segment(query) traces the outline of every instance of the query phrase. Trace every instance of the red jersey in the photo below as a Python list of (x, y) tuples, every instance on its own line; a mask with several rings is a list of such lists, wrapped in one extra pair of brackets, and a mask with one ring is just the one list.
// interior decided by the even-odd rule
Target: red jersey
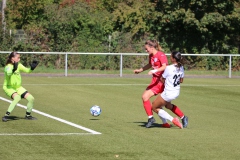
[[(168, 61), (166, 56), (163, 52), (159, 51), (154, 55), (152, 54), (149, 55), (149, 64), (151, 64), (153, 69), (157, 69), (159, 68), (164, 64), (168, 65)], [(162, 72), (157, 72), (152, 75), (154, 76), (161, 77), (161, 75), (162, 75), (164, 71), (160, 71)]]

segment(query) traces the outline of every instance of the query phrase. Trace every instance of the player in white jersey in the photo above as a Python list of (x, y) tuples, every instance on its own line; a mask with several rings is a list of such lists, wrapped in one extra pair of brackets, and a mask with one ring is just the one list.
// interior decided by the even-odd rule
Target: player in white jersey
[(163, 93), (162, 92), (161, 96), (165, 101), (170, 102), (178, 97), (178, 96), (180, 92), (180, 83), (182, 83), (184, 76), (184, 70), (183, 66), (177, 66), (177, 64), (172, 64), (168, 66), (167, 66), (162, 76), (162, 80), (164, 77), (165, 81), (165, 87)]
[(180, 83), (184, 82), (183, 81), (184, 75), (184, 70), (182, 64), (180, 63), (181, 59), (181, 53), (179, 52), (173, 51), (170, 57), (172, 64), (166, 67), (166, 68), (163, 74), (162, 73), (161, 81), (166, 84), (165, 85), (164, 91), (162, 92), (160, 96), (157, 97), (154, 101), (152, 105), (153, 110), (160, 116), (172, 122), (172, 123), (180, 128), (183, 128), (182, 124), (179, 121), (177, 117), (175, 118), (174, 118), (161, 108), (163, 107), (161, 106), (172, 105), (171, 102), (171, 101), (175, 99), (179, 96), (180, 92)]

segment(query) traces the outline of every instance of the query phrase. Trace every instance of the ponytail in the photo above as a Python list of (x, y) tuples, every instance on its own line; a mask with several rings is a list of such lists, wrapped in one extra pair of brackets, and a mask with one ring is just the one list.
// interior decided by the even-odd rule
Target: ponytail
[(6, 62), (6, 66), (8, 64), (12, 64), (12, 58), (14, 57), (18, 54), (20, 54), (18, 52), (14, 51), (10, 53)]
[(163, 51), (163, 50), (158, 41), (154, 40), (147, 40), (145, 43), (145, 45), (148, 45), (155, 48), (157, 51)]
[(175, 66), (179, 68), (184, 65), (182, 63), (181, 61), (182, 59), (181, 53), (177, 51), (173, 51), (172, 54), (172, 56), (175, 60), (176, 58), (177, 65)]

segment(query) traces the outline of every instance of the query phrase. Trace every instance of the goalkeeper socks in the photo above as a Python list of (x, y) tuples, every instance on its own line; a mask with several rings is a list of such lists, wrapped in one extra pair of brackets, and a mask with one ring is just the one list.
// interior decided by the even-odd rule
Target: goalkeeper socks
[(5, 116), (9, 116), (10, 114), (11, 113), (7, 111), (5, 115)]
[(150, 100), (146, 100), (148, 101), (143, 101), (143, 105), (146, 112), (148, 116), (153, 116), (152, 107)]
[(11, 113), (17, 104), (21, 99), (20, 95), (15, 95), (12, 102), (11, 103), (8, 109), (6, 114), (9, 113), (8, 115)]
[(32, 109), (33, 109), (34, 101), (34, 97), (30, 94), (25, 98), (28, 100), (27, 107), (27, 112), (30, 113), (31, 113)]
[(31, 112), (26, 112), (26, 116), (30, 116), (31, 114)]

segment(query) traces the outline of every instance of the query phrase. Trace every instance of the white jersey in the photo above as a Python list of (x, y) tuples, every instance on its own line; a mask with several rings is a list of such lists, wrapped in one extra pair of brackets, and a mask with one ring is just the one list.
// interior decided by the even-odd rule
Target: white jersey
[(176, 67), (176, 65), (174, 64), (167, 66), (163, 74), (162, 75), (163, 78), (165, 78), (165, 86), (164, 91), (179, 91), (180, 89), (180, 78), (183, 78), (184, 76), (184, 69), (182, 65), (180, 68)]

